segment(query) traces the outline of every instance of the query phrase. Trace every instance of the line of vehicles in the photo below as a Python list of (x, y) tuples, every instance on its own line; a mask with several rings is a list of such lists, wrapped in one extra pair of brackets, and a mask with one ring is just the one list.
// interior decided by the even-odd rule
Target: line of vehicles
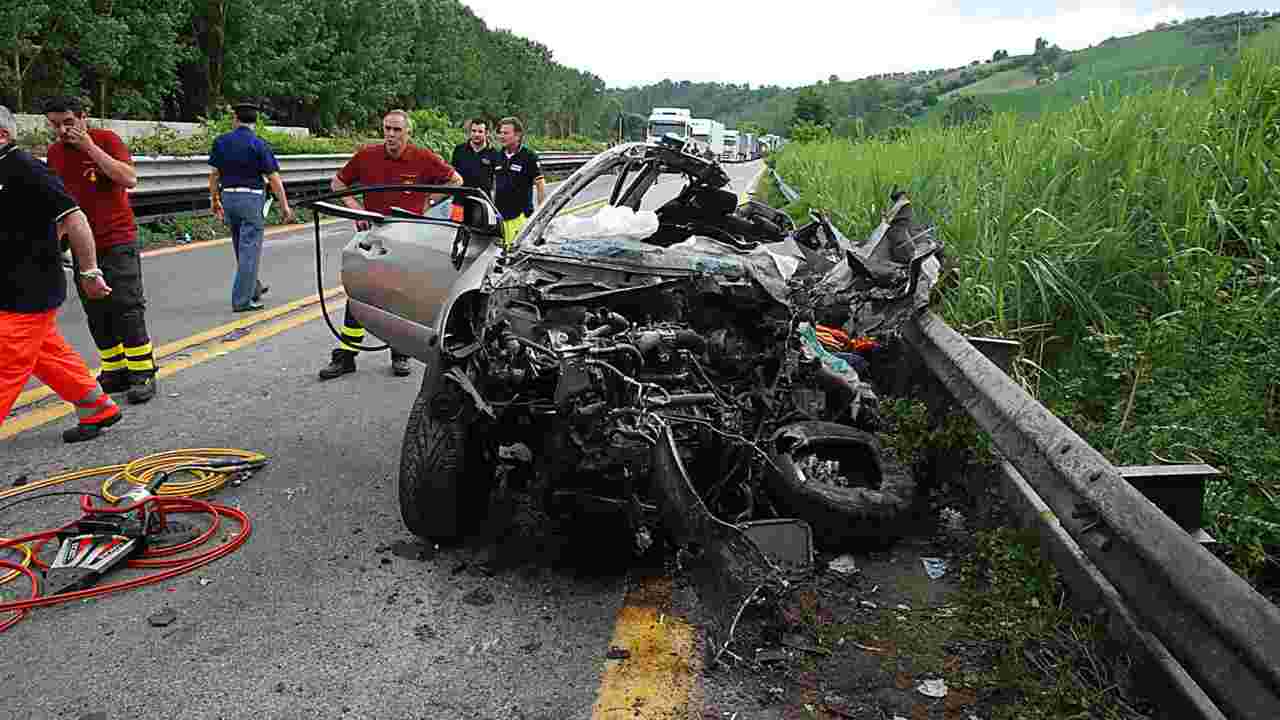
[(779, 148), (784, 141), (780, 136), (769, 134), (760, 136), (726, 128), (724, 123), (710, 118), (693, 118), (689, 108), (652, 108), (647, 125), (646, 140), (652, 143), (663, 137), (673, 136), (690, 145), (693, 152), (705, 158), (731, 162), (755, 160)]

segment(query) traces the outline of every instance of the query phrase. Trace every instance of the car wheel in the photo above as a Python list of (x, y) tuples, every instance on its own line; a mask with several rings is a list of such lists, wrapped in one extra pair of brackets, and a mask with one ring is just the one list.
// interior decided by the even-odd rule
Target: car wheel
[(437, 355), (429, 365), (423, 385), (411, 409), (403, 441), (399, 481), (399, 501), (403, 522), (415, 535), (441, 543), (453, 544), (475, 530), (486, 514), (494, 477), (493, 463), (482, 442), (481, 425), (469, 421), (466, 412), (458, 412), (463, 406), (462, 392), (454, 384), (441, 381), (437, 369), (441, 362)]
[[(771, 442), (772, 467), (765, 474), (769, 492), (780, 509), (809, 522), (819, 545), (835, 550), (891, 541), (911, 532), (919, 511), (917, 482), (910, 470), (899, 463), (892, 450), (882, 448), (875, 435), (843, 425), (826, 422), (800, 422), (778, 429)], [(831, 462), (824, 471), (804, 462), (809, 458)]]

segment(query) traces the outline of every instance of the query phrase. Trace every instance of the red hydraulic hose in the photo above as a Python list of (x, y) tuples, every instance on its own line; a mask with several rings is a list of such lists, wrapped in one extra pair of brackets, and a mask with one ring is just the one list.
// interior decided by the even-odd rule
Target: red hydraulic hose
[[(156, 503), (156, 511), (182, 513), (205, 513), (213, 515), (214, 521), (211, 528), (192, 541), (146, 553), (140, 558), (130, 560), (127, 566), (137, 568), (163, 568), (161, 571), (130, 579), (77, 591), (40, 596), (37, 576), (28, 568), (20, 568), (33, 582), (32, 597), (0, 604), (0, 614), (17, 613), (14, 617), (0, 624), (1, 633), (21, 619), (29, 609), (54, 605), (68, 601), (85, 599), (165, 581), (209, 564), (233, 552), (246, 542), (252, 531), (250, 518), (240, 509), (188, 498), (157, 496), (125, 508), (105, 510), (119, 512), (125, 512), (139, 508), (144, 503)], [(178, 558), (164, 557), (203, 543), (215, 533), (222, 517), (230, 518), (240, 525), (238, 532), (228, 541), (200, 554)], [(41, 545), (56, 536), (58, 530), (48, 530), (0, 542), (0, 549), (25, 542), (39, 541)], [(0, 559), (0, 567), (17, 569), (17, 563)], [(103, 512), (103, 508), (92, 508), (94, 512)]]

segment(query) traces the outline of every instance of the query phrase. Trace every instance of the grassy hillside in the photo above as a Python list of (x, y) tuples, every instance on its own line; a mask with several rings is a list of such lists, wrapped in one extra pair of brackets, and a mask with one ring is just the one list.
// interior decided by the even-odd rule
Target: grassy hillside
[[(874, 227), (891, 188), (903, 187), (938, 226), (950, 257), (935, 305), (952, 325), (966, 332), (1021, 339), (1025, 355), (1016, 372), (1028, 389), (1116, 464), (1210, 463), (1224, 473), (1206, 490), (1204, 527), (1227, 548), (1233, 566), (1280, 597), (1280, 338), (1280, 181), (1273, 170), (1280, 161), (1280, 29), (1259, 36), (1225, 82), (1210, 78), (1203, 92), (1189, 93), (1170, 87), (1133, 94), (1095, 93), (1065, 111), (1027, 119), (1003, 112), (980, 126), (917, 129), (902, 139), (792, 143), (771, 161), (783, 177), (804, 194), (793, 210), (802, 215), (808, 206), (830, 208), (851, 237), (861, 237)], [(1172, 33), (1102, 48), (1091, 61), (1095, 73), (1135, 69), (1137, 48), (1165, 44), (1157, 64), (1179, 56), (1179, 37)]]
[(1028, 115), (1065, 109), (1078, 102), (1100, 85), (1114, 85), (1117, 92), (1129, 94), (1147, 87), (1161, 87), (1173, 82), (1183, 87), (1205, 82), (1212, 66), (1222, 69), (1230, 65), (1229, 49), (1218, 45), (1197, 44), (1194, 36), (1187, 28), (1171, 28), (1118, 39), (1092, 48), (1070, 53), (1075, 68), (1060, 74), (1058, 80), (1037, 86), (1033, 75), (1024, 68), (1002, 72), (980, 83), (956, 91), (954, 93), (980, 95), (996, 111), (1008, 111)]

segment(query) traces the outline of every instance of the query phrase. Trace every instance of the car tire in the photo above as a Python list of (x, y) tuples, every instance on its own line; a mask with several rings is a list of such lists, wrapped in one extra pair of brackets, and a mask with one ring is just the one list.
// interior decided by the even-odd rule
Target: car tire
[[(441, 363), (438, 355), (429, 365), (423, 385), (411, 409), (403, 440), (399, 478), (399, 502), (403, 521), (409, 530), (417, 536), (443, 544), (453, 544), (477, 530), (486, 515), (494, 478), (494, 467), (481, 441), (484, 433), (476, 431), (483, 426), (469, 421), (466, 412), (442, 411), (441, 408), (462, 408), (461, 391), (451, 383), (439, 381), (440, 373), (435, 370)], [(438, 397), (443, 393), (451, 394), (448, 398)]]
[[(807, 521), (811, 525), (817, 545), (831, 550), (852, 549), (895, 540), (912, 532), (919, 516), (917, 483), (911, 470), (901, 464), (891, 449), (882, 448), (875, 435), (837, 423), (808, 421), (785, 426), (775, 433), (770, 443), (771, 467), (764, 475), (769, 493), (779, 510)], [(862, 484), (845, 487), (806, 479), (797, 466), (806, 454), (848, 453), (861, 461)]]

